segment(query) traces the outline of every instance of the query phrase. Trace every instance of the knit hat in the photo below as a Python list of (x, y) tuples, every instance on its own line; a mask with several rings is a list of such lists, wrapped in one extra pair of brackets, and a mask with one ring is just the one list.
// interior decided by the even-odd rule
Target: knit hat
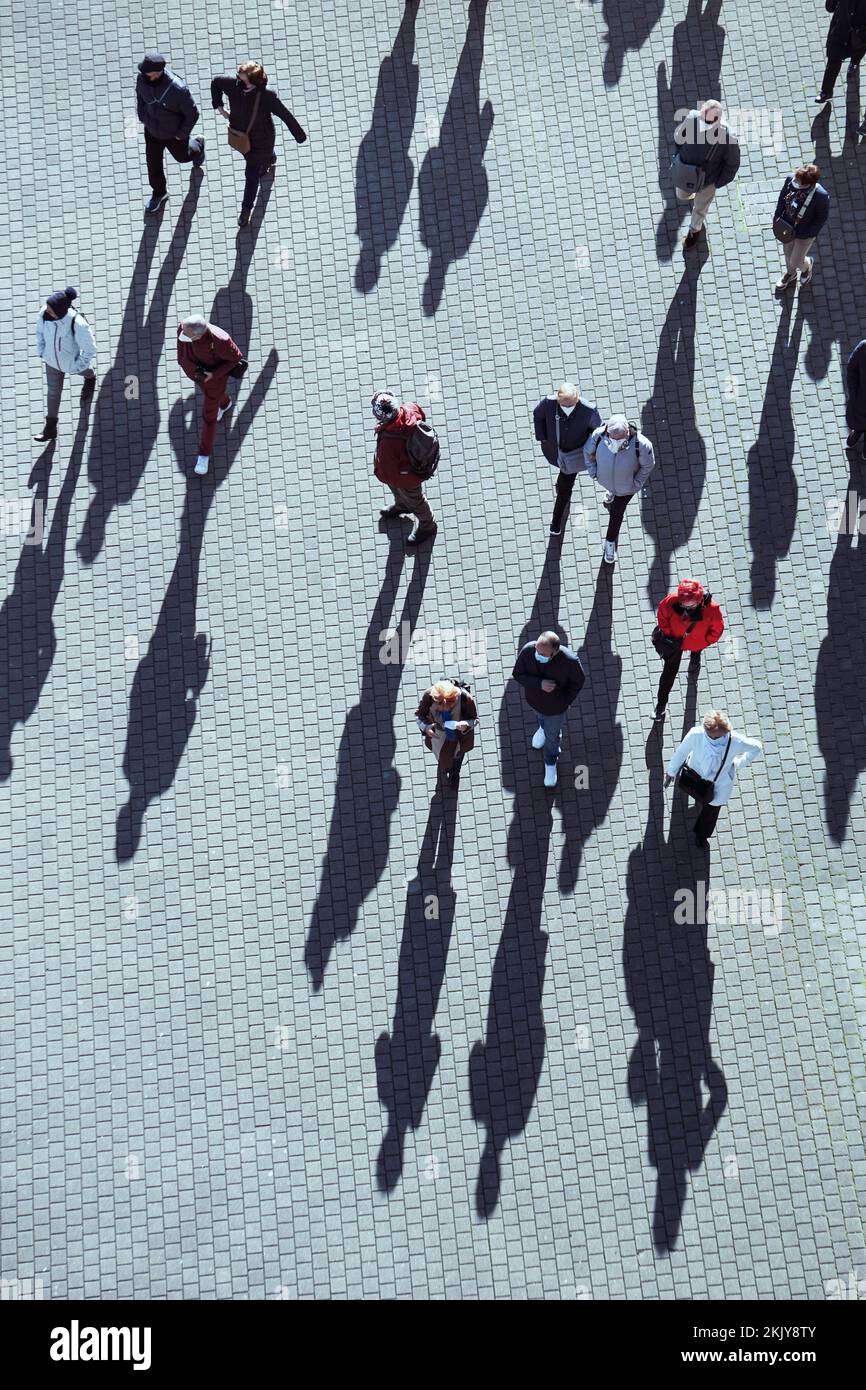
[(151, 51), (146, 53), (143, 60), (138, 66), (139, 71), (144, 74), (162, 71), (166, 65), (166, 59), (164, 55), (155, 51)]
[(63, 318), (71, 307), (73, 302), (78, 296), (77, 288), (69, 286), (63, 291), (54, 292), (47, 297), (45, 303), (53, 312), (57, 318)]
[(383, 422), (393, 421), (399, 413), (399, 402), (390, 392), (376, 392), (371, 401), (372, 411), (376, 419)]
[(679, 582), (677, 590), (677, 597), (680, 602), (689, 602), (695, 600), (700, 603), (704, 596), (704, 590), (702, 585), (697, 581), (691, 578), (686, 578)]

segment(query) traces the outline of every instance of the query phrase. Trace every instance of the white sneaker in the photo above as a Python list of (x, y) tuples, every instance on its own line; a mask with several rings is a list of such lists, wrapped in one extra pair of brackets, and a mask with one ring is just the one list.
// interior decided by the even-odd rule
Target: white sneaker
[(217, 420), (220, 421), (228, 411), (232, 408), (233, 403), (234, 402), (230, 400), (228, 404), (224, 407), (220, 407), (218, 410)]
[(776, 283), (774, 287), (777, 292), (781, 292), (792, 287), (796, 282), (797, 277), (795, 272), (786, 272)]
[(555, 764), (545, 764), (545, 770), (544, 783), (545, 787), (552, 787), (557, 785), (558, 777), (557, 768)]
[(540, 725), (532, 739), (532, 747), (535, 749), (540, 749), (544, 747), (546, 737), (544, 729)]
[(810, 257), (806, 257), (804, 263), (804, 268), (800, 274), (800, 286), (808, 285), (812, 280), (814, 265), (814, 259)]
[(610, 565), (614, 565), (616, 561), (616, 547), (615, 542), (605, 541), (604, 550), (604, 562)]
[(207, 474), (209, 467), (209, 456), (199, 455), (196, 462), (194, 470), (197, 475), (203, 475)]

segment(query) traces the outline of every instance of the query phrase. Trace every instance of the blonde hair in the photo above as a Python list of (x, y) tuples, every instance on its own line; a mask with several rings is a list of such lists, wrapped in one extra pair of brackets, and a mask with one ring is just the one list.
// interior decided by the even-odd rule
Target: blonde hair
[(268, 77), (261, 63), (249, 61), (239, 65), (237, 72), (245, 74), (248, 80), (254, 87), (263, 88), (267, 85)]
[(574, 383), (568, 382), (561, 382), (557, 388), (556, 393), (557, 398), (560, 402), (564, 398), (573, 398), (576, 402), (579, 398), (579, 392), (577, 387)]
[(430, 691), (435, 703), (448, 704), (455, 703), (460, 693), (458, 687), (451, 682), (446, 680), (435, 682)]
[(702, 104), (699, 110), (699, 116), (707, 122), (710, 118), (710, 112), (714, 119), (717, 113), (720, 120), (723, 111), (722, 104), (716, 99), (710, 99)]
[(703, 717), (703, 728), (709, 733), (715, 730), (722, 730), (727, 733), (732, 732), (732, 725), (725, 712), (715, 709), (707, 712)]

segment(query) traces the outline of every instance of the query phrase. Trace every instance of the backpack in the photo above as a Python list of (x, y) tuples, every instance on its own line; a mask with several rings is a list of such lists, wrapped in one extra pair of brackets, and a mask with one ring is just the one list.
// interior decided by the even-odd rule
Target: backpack
[(440, 444), (435, 431), (428, 421), (419, 421), (404, 434), (411, 470), (420, 480), (426, 480), (432, 477), (438, 466), (440, 455)]

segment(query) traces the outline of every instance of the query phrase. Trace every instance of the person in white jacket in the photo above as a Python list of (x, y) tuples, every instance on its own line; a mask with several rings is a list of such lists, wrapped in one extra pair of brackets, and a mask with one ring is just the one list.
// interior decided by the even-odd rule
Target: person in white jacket
[(735, 732), (725, 712), (712, 710), (705, 715), (701, 724), (694, 727), (685, 737), (672, 757), (666, 770), (665, 787), (670, 785), (685, 763), (699, 776), (714, 783), (713, 794), (703, 805), (694, 827), (695, 838), (699, 848), (706, 849), (715, 828), (721, 808), (730, 798), (737, 772), (751, 763), (763, 751), (760, 742)]
[(73, 286), (48, 296), (39, 314), (36, 331), (37, 352), (45, 365), (47, 384), (46, 422), (42, 432), (33, 438), (40, 442), (56, 439), (60, 403), (66, 374), (78, 374), (84, 377), (83, 396), (91, 394), (95, 385), (95, 343), (89, 323), (72, 306), (79, 293)]

